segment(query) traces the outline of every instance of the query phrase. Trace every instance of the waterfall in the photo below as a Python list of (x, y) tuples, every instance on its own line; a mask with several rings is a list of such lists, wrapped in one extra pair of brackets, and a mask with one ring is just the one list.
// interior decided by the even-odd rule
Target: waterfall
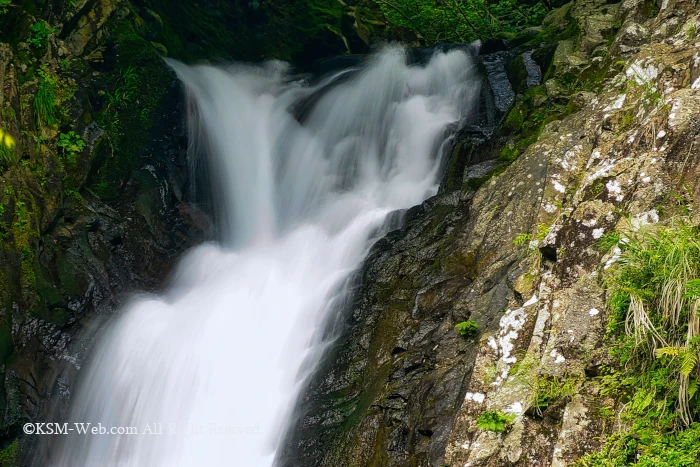
[[(329, 310), (348, 276), (357, 269), (382, 230), (388, 213), (416, 205), (437, 192), (445, 142), (457, 130), (478, 101), (478, 81), (472, 59), (463, 51), (437, 52), (423, 65), (408, 65), (405, 50), (389, 46), (370, 58), (357, 69), (340, 71), (312, 85), (277, 61), (263, 65), (195, 66), (171, 63), (187, 91), (192, 170), (205, 175), (197, 191), (208, 191), (213, 201), (219, 241), (196, 247), (183, 257), (168, 288), (161, 296), (136, 295), (105, 332), (81, 374), (68, 421), (103, 427), (107, 434), (70, 434), (52, 451), (52, 466), (221, 466), (270, 467), (304, 378), (320, 357), (319, 349)], [(131, 430), (131, 434), (111, 434), (118, 428)]]

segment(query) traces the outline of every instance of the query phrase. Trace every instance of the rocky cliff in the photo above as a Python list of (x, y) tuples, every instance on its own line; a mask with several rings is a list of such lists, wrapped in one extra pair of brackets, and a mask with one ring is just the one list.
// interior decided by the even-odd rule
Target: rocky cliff
[[(698, 196), (697, 182), (700, 94), (699, 13), (697, 2), (685, 0), (644, 1), (577, 0), (549, 13), (541, 28), (527, 31), (512, 44), (540, 65), (545, 84), (530, 88), (517, 64), (508, 74), (519, 96), (494, 137), (487, 145), (465, 139), (456, 149), (441, 194), (407, 213), (405, 226), (376, 244), (362, 271), (341, 335), (299, 403), (300, 418), (291, 430), (284, 465), (365, 466), (570, 466), (587, 454), (599, 451), (611, 434), (627, 427), (617, 416), (628, 402), (603, 389), (602, 368), (615, 366), (605, 334), (609, 314), (603, 276), (621, 253), (608, 239), (614, 232), (664, 221), (681, 203), (673, 195), (689, 200)], [(634, 440), (625, 445), (622, 460), (587, 465), (625, 465), (640, 458)], [(650, 465), (697, 465), (697, 460), (666, 459), (660, 454)]]

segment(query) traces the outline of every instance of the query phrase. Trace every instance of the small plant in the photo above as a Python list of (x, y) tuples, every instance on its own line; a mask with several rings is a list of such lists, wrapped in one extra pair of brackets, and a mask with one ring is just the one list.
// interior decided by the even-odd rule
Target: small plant
[(499, 411), (485, 411), (478, 417), (477, 422), (478, 427), (483, 430), (499, 433), (506, 431), (509, 425), (512, 424), (516, 417), (516, 415), (511, 413), (506, 413)]
[(469, 321), (461, 322), (455, 325), (455, 329), (458, 331), (460, 335), (464, 337), (468, 337), (474, 335), (478, 332), (478, 324), (470, 319)]
[(24, 230), (29, 223), (29, 213), (26, 209), (25, 203), (20, 201), (16, 203), (15, 215), (17, 219), (13, 226), (20, 230)]
[(30, 32), (29, 38), (26, 40), (29, 44), (38, 49), (46, 48), (48, 37), (53, 34), (56, 33), (57, 29), (50, 26), (47, 22), (42, 20), (36, 23), (31, 27)]
[(579, 380), (568, 375), (561, 379), (544, 375), (537, 378), (535, 385), (535, 393), (533, 399), (533, 406), (539, 411), (547, 407), (553, 402), (561, 398), (573, 396)]
[(621, 236), (619, 232), (615, 231), (611, 231), (604, 234), (597, 243), (596, 247), (599, 251), (606, 252), (610, 251), (610, 249), (618, 245), (621, 240)]
[(34, 109), (38, 126), (45, 126), (57, 123), (55, 106), (57, 97), (57, 89), (58, 85), (57, 80), (46, 68), (42, 68), (39, 72), (39, 78), (37, 92), (34, 101)]
[(128, 67), (120, 71), (115, 90), (107, 95), (108, 103), (108, 108), (120, 107), (132, 101), (136, 94), (139, 86), (137, 69), (133, 66), (128, 66)]
[(0, 15), (7, 13), (8, 9), (8, 6), (10, 6), (12, 0), (0, 0)]
[(79, 201), (82, 199), (81, 196), (77, 190), (68, 189), (64, 189), (64, 195), (68, 197), (71, 197), (76, 200)]
[(538, 228), (536, 239), (539, 242), (543, 241), (548, 234), (549, 234), (550, 228), (550, 227), (545, 224), (538, 224), (537, 228)]
[(522, 234), (517, 235), (513, 241), (514, 246), (520, 246), (529, 244), (533, 239), (531, 234), (524, 233), (520, 233)]
[(61, 157), (65, 159), (69, 164), (75, 164), (79, 155), (84, 149), (87, 146), (80, 136), (73, 131), (69, 131), (68, 133), (61, 133), (57, 145), (61, 151)]

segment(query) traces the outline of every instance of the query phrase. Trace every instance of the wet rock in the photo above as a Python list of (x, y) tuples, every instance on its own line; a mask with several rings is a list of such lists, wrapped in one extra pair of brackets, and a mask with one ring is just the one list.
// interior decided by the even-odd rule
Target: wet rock
[[(658, 222), (663, 216), (654, 208), (685, 179), (694, 197), (700, 192), (697, 174), (700, 162), (693, 148), (700, 144), (700, 68), (695, 40), (681, 26), (700, 21), (700, 14), (689, 0), (667, 0), (658, 11), (645, 11), (647, 2), (626, 1), (618, 5), (596, 0), (580, 0), (550, 14), (543, 27), (565, 32), (574, 20), (582, 33), (560, 41), (547, 74), (547, 96), (570, 105), (570, 113), (561, 120), (547, 123), (535, 141), (510, 166), (473, 190), (455, 183), (414, 211), (404, 227), (376, 245), (360, 274), (346, 329), (304, 395), (300, 418), (283, 459), (283, 465), (375, 465), (566, 466), (600, 447), (600, 437), (614, 428), (602, 420), (597, 409), (611, 402), (599, 392), (597, 378), (608, 359), (603, 338), (607, 321), (602, 271), (616, 260), (614, 254), (600, 250), (599, 241), (608, 233), (625, 227), (619, 212), (630, 213), (633, 225)], [(567, 379), (576, 387), (574, 393), (537, 406), (535, 389), (542, 378)], [(481, 430), (476, 421), (486, 410), (512, 413), (514, 420), (504, 433)], [(455, 323), (471, 319), (479, 324), (480, 336), (467, 340), (453, 331)], [(465, 164), (465, 182), (491, 170), (492, 163)], [(325, 415), (333, 413), (332, 422), (319, 431), (312, 423)], [(447, 202), (450, 191), (458, 193), (458, 203)], [(622, 26), (613, 38), (618, 21)]]

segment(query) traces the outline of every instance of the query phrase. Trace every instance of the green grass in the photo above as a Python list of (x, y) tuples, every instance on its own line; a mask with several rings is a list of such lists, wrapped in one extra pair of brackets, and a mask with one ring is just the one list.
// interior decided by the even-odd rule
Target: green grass
[(56, 79), (45, 67), (39, 71), (39, 77), (37, 91), (34, 101), (34, 110), (36, 117), (38, 126), (47, 126), (55, 124), (59, 121), (56, 116), (56, 105), (58, 84)]
[(606, 367), (600, 380), (602, 395), (614, 398), (621, 409), (616, 424), (622, 429), (606, 439), (600, 452), (591, 454), (580, 460), (578, 465), (592, 467), (635, 465), (660, 467), (700, 465), (700, 448), (697, 442), (700, 426), (695, 422), (700, 415), (698, 354), (700, 350), (700, 231), (686, 219), (675, 219), (667, 225), (647, 226), (640, 231), (625, 233), (626, 240), (612, 237), (604, 241), (611, 247), (615, 242), (622, 251), (619, 259), (607, 273), (604, 280), (608, 291), (608, 305), (610, 316), (606, 337), (613, 365)]

